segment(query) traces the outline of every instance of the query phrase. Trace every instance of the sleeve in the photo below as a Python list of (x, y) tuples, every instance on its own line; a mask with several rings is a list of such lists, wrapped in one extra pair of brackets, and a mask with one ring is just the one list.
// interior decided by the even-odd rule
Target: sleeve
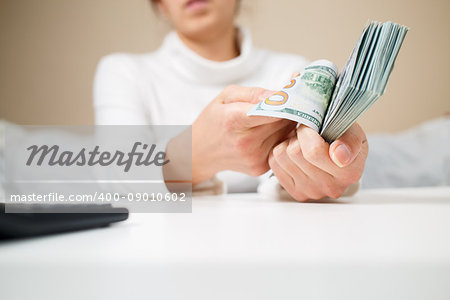
[(94, 81), (93, 94), (94, 101), (95, 121), (96, 125), (149, 125), (151, 123), (139, 85), (139, 76), (135, 65), (131, 57), (125, 54), (113, 54), (103, 57), (100, 61), (98, 65)]
[(192, 186), (192, 193), (194, 197), (200, 196), (204, 196), (219, 195), (227, 193), (227, 187), (225, 183), (217, 178), (215, 175), (213, 178)]
[[(144, 94), (139, 84), (140, 76), (136, 64), (130, 56), (125, 54), (112, 54), (101, 59), (98, 65), (94, 81), (94, 88), (93, 95), (94, 99), (95, 121), (96, 125), (153, 125), (149, 113), (149, 109), (146, 104), (150, 95)], [(215, 177), (192, 187), (194, 196), (203, 195), (213, 195), (225, 193), (226, 188), (223, 182)], [(133, 191), (133, 187), (123, 183), (119, 185), (115, 183), (114, 188), (123, 193)], [(105, 177), (112, 176), (120, 176), (120, 171), (112, 174), (101, 174), (99, 175)], [(166, 148), (169, 139), (160, 142), (161, 148)], [(161, 169), (158, 175), (159, 178), (165, 178)], [(165, 186), (163, 192), (168, 192)], [(110, 185), (105, 187), (112, 188)]]
[[(136, 58), (128, 54), (112, 54), (102, 58), (98, 64), (93, 86), (93, 102), (95, 114), (95, 125), (153, 125), (149, 116), (149, 110), (145, 103), (150, 100), (151, 95), (145, 95), (139, 83), (142, 79), (138, 71)], [(136, 178), (141, 178), (138, 172), (132, 173), (124, 173), (120, 167), (107, 169), (101, 168), (96, 171), (96, 178), (110, 180), (119, 180), (121, 183), (111, 183), (107, 182), (101, 183), (102, 188), (108, 191), (113, 191), (125, 195), (131, 192), (141, 192), (141, 185), (131, 182)], [(127, 129), (117, 129), (117, 136), (121, 137), (119, 142), (115, 139), (111, 139), (107, 127), (104, 134), (102, 129), (98, 130), (96, 138), (102, 146), (109, 147), (126, 151), (127, 143), (132, 143), (133, 139), (138, 140), (147, 140), (156, 143), (156, 138), (154, 134), (151, 130), (147, 133), (144, 129), (137, 127), (131, 132)], [(162, 167), (157, 169), (149, 169), (149, 173), (142, 177), (146, 179), (163, 179)], [(164, 185), (153, 185), (151, 188), (153, 192), (167, 192)], [(162, 151), (168, 142), (164, 140), (157, 143), (158, 147), (157, 151)]]

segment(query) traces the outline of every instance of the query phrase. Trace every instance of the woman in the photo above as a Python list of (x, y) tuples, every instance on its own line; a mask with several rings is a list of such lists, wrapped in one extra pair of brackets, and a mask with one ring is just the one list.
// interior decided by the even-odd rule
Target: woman
[[(255, 176), (263, 174), (271, 168), (279, 182), (295, 200), (319, 199), (327, 196), (335, 198), (341, 196), (349, 186), (358, 182), (361, 176), (368, 150), (365, 134), (356, 123), (340, 139), (329, 145), (312, 129), (302, 126), (296, 129), (294, 122), (267, 117), (249, 117), (245, 114), (255, 104), (282, 87), (293, 73), (303, 69), (307, 62), (304, 58), (293, 55), (276, 53), (253, 47), (249, 33), (244, 29), (235, 27), (235, 18), (239, 4), (239, 0), (152, 0), (153, 5), (168, 19), (174, 30), (166, 37), (159, 51), (143, 55), (115, 54), (103, 58), (99, 64), (94, 87), (94, 101), (97, 124), (192, 124), (192, 177), (194, 188), (217, 184), (215, 174), (227, 182), (232, 191), (251, 191), (256, 189), (257, 179), (242, 175), (227, 176), (222, 171), (229, 170)], [(168, 145), (167, 152), (177, 144)]]

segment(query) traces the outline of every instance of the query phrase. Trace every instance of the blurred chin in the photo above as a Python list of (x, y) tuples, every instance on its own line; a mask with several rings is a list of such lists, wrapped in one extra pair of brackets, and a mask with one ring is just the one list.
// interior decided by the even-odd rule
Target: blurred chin
[(208, 16), (204, 16), (189, 20), (178, 26), (177, 31), (181, 32), (184, 35), (190, 38), (198, 40), (208, 39), (213, 37), (221, 28), (223, 28), (224, 24), (209, 14)]

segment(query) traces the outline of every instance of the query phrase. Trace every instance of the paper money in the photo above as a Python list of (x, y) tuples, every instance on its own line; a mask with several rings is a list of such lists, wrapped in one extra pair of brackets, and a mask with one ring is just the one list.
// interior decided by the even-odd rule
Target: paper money
[(337, 67), (332, 63), (326, 60), (320, 60), (312, 63), (298, 76), (292, 79), (291, 82), (282, 89), (258, 104), (249, 111), (248, 115), (270, 116), (288, 119), (307, 125), (317, 131), (319, 131), (334, 88), (337, 76)]
[(325, 140), (330, 143), (341, 136), (356, 120), (366, 110), (385, 92), (387, 83), (399, 51), (408, 30), (406, 26), (401, 25), (390, 22), (381, 23), (377, 22), (369, 22), (365, 28), (343, 70), (337, 79), (336, 78), (338, 72), (336, 66), (331, 62), (324, 60), (315, 61), (305, 68), (301, 75), (295, 78), (284, 88), (264, 101), (258, 104), (249, 111), (247, 115), (255, 115), (268, 116), (289, 119), (308, 126), (320, 133)]

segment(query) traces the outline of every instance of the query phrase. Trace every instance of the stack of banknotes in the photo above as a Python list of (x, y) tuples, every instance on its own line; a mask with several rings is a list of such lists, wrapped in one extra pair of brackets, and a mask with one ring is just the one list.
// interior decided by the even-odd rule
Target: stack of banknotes
[(401, 46), (408, 31), (408, 27), (390, 22), (381, 23), (377, 22), (369, 22), (365, 28), (344, 68), (339, 76), (337, 68), (332, 62), (325, 60), (320, 60), (313, 62), (302, 71), (300, 75), (292, 79), (290, 83), (282, 89), (255, 106), (247, 114), (251, 116), (268, 116), (292, 120), (310, 127), (319, 133), (327, 142), (331, 143), (342, 135), (356, 120), (366, 110), (385, 92), (386, 86)]

